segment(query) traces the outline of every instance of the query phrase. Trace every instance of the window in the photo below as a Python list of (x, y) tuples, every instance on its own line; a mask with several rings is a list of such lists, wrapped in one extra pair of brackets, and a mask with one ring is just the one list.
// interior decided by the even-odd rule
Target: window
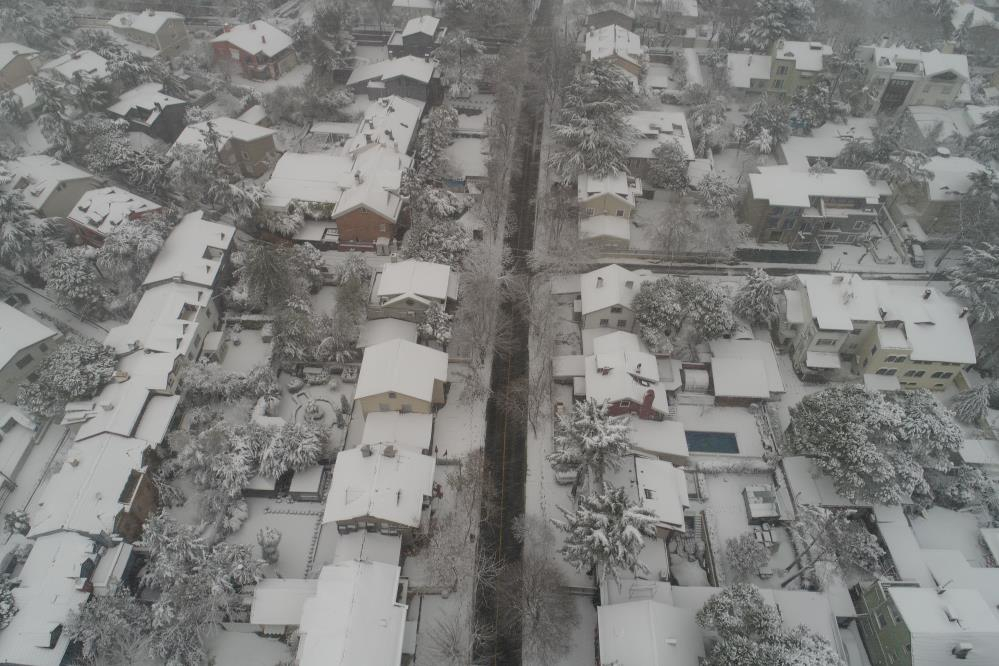
[(652, 489), (645, 488), (644, 491), (645, 498), (650, 500), (655, 499), (655, 491)]
[(854, 230), (859, 231), (864, 229), (868, 226), (868, 222), (864, 220), (857, 220), (854, 224)]
[(620, 407), (626, 408), (630, 407), (630, 403), (631, 404), (629, 400), (622, 400), (618, 403)]
[(389, 399), (396, 399), (397, 395), (396, 392), (392, 391), (389, 391), (388, 394)]
[(18, 369), (22, 369), (29, 365), (34, 359), (30, 354), (26, 354), (26, 355), (19, 359), (15, 364)]
[(630, 280), (625, 282), (625, 288), (630, 289), (634, 288), (634, 282)]
[(919, 378), (925, 376), (925, 371), (910, 370), (905, 372), (903, 376), (906, 377)]
[(600, 319), (599, 322), (599, 326), (601, 327), (605, 327), (609, 326), (609, 319)]
[(400, 412), (403, 413), (408, 413), (412, 412), (412, 405), (405, 403), (400, 406)]
[(777, 72), (776, 72), (778, 76), (785, 76), (788, 72), (788, 66), (786, 65), (781, 65), (777, 67)]
[(814, 343), (818, 346), (834, 346), (838, 341), (834, 339), (819, 339)]
[(626, 328), (627, 324), (627, 321), (623, 319), (619, 319), (617, 322), (617, 327), (620, 328)]
[(617, 209), (616, 214), (616, 216), (620, 217), (624, 217), (624, 210), (620, 209)]
[(876, 371), (876, 375), (889, 376), (894, 376), (897, 372), (897, 368), (881, 368)]
[(953, 373), (949, 372), (936, 372), (931, 375), (931, 378), (938, 379), (949, 379), (953, 377)]
[(900, 356), (890, 355), (885, 358), (885, 362), (890, 363), (897, 363), (904, 362), (907, 358), (904, 356)]
[(594, 212), (594, 208), (586, 208), (585, 210), (585, 214), (588, 218), (589, 217), (593, 216)]
[(621, 313), (623, 309), (621, 306), (612, 306), (611, 309), (611, 313)]
[(773, 81), (773, 87), (775, 90), (779, 90), (783, 89), (784, 85), (784, 81), (780, 79)]

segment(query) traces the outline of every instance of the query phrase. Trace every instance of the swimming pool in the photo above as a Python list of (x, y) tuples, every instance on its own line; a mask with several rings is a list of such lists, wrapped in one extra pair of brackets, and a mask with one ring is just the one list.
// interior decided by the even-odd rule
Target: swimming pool
[(735, 433), (696, 431), (685, 431), (686, 439), (688, 446), (689, 452), (716, 453), (737, 454), (739, 450)]

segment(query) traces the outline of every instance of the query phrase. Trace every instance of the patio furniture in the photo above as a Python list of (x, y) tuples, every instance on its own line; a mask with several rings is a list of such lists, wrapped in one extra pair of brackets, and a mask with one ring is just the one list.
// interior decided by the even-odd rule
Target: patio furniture
[(294, 394), (301, 390), (305, 384), (304, 380), (297, 376), (293, 376), (287, 380), (287, 385), (288, 391)]
[(768, 566), (764, 566), (759, 568), (758, 573), (759, 577), (765, 580), (771, 578), (774, 574), (773, 569)]

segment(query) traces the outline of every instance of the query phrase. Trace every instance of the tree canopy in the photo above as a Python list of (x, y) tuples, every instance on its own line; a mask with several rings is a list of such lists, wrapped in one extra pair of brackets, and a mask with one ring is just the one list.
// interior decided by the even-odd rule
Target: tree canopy
[(18, 393), (18, 405), (30, 413), (40, 417), (51, 416), (68, 402), (95, 396), (100, 389), (111, 380), (117, 366), (117, 358), (112, 348), (88, 339), (70, 339), (58, 346), (42, 363), (37, 372), (37, 381), (21, 384)]

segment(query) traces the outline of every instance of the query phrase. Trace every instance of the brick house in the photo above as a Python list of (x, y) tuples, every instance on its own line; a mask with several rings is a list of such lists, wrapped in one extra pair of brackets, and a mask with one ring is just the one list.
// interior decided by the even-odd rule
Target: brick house
[(277, 79), (298, 64), (297, 56), (293, 48), (293, 41), (290, 36), (266, 22), (258, 20), (251, 23), (233, 26), (226, 25), (221, 34), (211, 40), (215, 63), (230, 71), (232, 65), (238, 64), (244, 76), (251, 79)]

